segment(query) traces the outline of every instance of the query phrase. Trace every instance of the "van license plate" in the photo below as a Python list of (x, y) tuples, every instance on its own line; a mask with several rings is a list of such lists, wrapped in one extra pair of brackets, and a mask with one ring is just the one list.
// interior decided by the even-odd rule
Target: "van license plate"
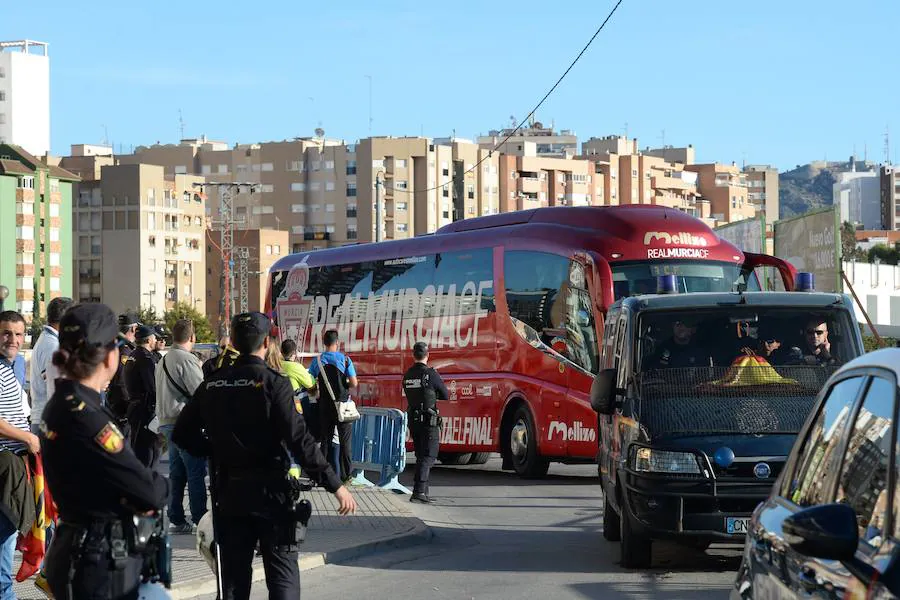
[(750, 518), (742, 518), (726, 517), (726, 530), (728, 534), (740, 534), (742, 535), (747, 533), (749, 526)]

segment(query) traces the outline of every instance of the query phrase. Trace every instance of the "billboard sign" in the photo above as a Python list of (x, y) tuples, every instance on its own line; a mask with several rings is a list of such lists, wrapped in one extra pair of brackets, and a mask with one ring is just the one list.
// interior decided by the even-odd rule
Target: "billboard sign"
[(714, 228), (717, 235), (738, 247), (741, 251), (759, 254), (765, 253), (764, 245), (765, 239), (765, 226), (764, 217), (761, 213), (759, 216)]
[(812, 272), (815, 277), (815, 286), (817, 291), (843, 293), (843, 287), (840, 280), (841, 255), (839, 207), (832, 206), (824, 209), (812, 211), (799, 216), (778, 221), (774, 225), (774, 255), (789, 262), (799, 271)]

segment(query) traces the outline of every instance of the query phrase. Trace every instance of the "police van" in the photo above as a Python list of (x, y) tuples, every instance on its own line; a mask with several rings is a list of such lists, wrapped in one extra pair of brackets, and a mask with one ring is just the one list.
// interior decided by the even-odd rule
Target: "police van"
[(838, 367), (863, 353), (863, 343), (850, 298), (837, 293), (738, 292), (646, 295), (621, 299), (608, 310), (598, 374), (591, 391), (591, 403), (598, 416), (600, 439), (598, 459), (604, 499), (604, 538), (621, 543), (621, 564), (627, 568), (649, 568), (653, 540), (673, 539), (704, 551), (712, 542), (743, 543), (752, 510), (768, 495), (823, 384)]

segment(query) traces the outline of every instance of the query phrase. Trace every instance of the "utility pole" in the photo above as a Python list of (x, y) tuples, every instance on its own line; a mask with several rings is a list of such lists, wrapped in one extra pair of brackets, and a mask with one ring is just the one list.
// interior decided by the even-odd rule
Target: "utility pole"
[(375, 194), (376, 198), (375, 207), (375, 241), (378, 242), (382, 241), (382, 219), (383, 221), (382, 194), (383, 180), (379, 178), (383, 176), (383, 171), (378, 171), (376, 174), (375, 187)]
[(248, 281), (249, 264), (250, 252), (248, 247), (237, 247), (236, 251), (238, 258), (238, 276), (239, 290), (238, 294), (239, 304), (239, 309), (240, 313), (245, 313), (249, 311), (248, 304), (248, 296), (249, 292)]
[(214, 187), (218, 190), (219, 202), (219, 219), (211, 222), (220, 226), (220, 250), (222, 262), (222, 272), (220, 278), (220, 290), (221, 294), (220, 311), (223, 320), (220, 324), (220, 332), (224, 335), (229, 335), (231, 318), (234, 313), (234, 277), (235, 255), (233, 243), (235, 224), (233, 205), (234, 194), (240, 193), (242, 188), (247, 187), (252, 194), (260, 184), (255, 183), (227, 182), (206, 182), (193, 184), (201, 188), (208, 187)]
[(370, 138), (372, 134), (372, 124), (373, 120), (372, 113), (372, 75), (366, 75), (368, 82), (368, 105), (369, 113), (368, 134)]

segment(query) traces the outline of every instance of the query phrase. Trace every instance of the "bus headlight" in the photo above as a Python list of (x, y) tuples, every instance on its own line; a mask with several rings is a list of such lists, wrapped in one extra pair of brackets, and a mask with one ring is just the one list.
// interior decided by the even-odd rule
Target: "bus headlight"
[(659, 450), (646, 447), (637, 447), (633, 450), (631, 465), (634, 470), (638, 472), (668, 474), (701, 475), (701, 469), (695, 453)]

